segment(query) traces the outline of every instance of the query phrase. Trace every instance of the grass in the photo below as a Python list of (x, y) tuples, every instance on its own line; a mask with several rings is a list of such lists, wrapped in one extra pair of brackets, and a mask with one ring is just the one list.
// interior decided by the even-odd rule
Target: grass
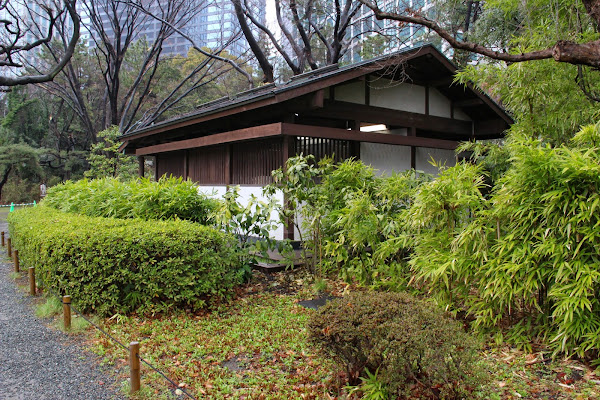
[(62, 305), (61, 301), (57, 298), (52, 296), (53, 297), (47, 297), (45, 302), (41, 303), (36, 306), (35, 313), (37, 317), (42, 318), (49, 318), (53, 317), (62, 313)]
[(60, 330), (65, 331), (72, 334), (79, 334), (83, 333), (88, 330), (91, 326), (86, 320), (82, 318), (75, 314), (73, 314), (71, 320), (71, 327), (68, 331), (64, 329), (64, 323), (62, 318), (58, 318), (54, 321), (54, 325)]
[[(53, 318), (52, 324), (56, 329), (64, 331), (64, 321), (62, 317), (63, 311), (63, 304), (59, 298), (52, 296), (48, 296), (45, 301), (38, 304), (35, 308), (35, 313), (38, 318)], [(74, 313), (71, 314), (71, 329), (67, 332), (74, 334), (82, 333), (90, 328), (90, 324), (85, 319)]]
[[(291, 296), (271, 293), (263, 293), (241, 298), (229, 306), (224, 305), (207, 314), (191, 315), (183, 313), (153, 318), (134, 317), (118, 320), (107, 320), (107, 328), (123, 342), (140, 341), (142, 357), (162, 370), (197, 397), (214, 399), (237, 398), (291, 399), (312, 398), (324, 398), (332, 386), (336, 369), (331, 361), (324, 358), (309, 344), (305, 327), (310, 311), (297, 305)], [(125, 351), (104, 336), (98, 334), (94, 341), (94, 351), (107, 361), (124, 367)], [(163, 396), (168, 389), (165, 380), (146, 369), (142, 371), (143, 385), (153, 388), (148, 398)]]

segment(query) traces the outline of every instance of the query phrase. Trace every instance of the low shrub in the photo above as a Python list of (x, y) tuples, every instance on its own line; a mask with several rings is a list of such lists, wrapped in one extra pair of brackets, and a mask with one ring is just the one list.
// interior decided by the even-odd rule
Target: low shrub
[(362, 293), (358, 292), (330, 302), (311, 317), (309, 328), (311, 339), (345, 365), (352, 385), (358, 384), (362, 376), (364, 382), (372, 381), (375, 376), (382, 386), (378, 390), (386, 392), (391, 396), (402, 396), (408, 398), (465, 398), (483, 379), (476, 361), (477, 347), (475, 340), (465, 333), (461, 325), (430, 304), (403, 293)]
[(36, 267), (36, 273), (48, 287), (61, 294), (70, 294), (76, 306), (84, 311), (91, 311), (101, 314), (160, 311), (173, 306), (197, 308), (203, 306), (208, 298), (223, 298), (240, 279), (240, 272), (235, 260), (235, 246), (231, 236), (214, 229), (185, 221), (148, 221), (91, 217), (60, 212), (48, 207), (42, 206), (15, 211), (9, 215), (9, 227), (14, 245), (18, 250), (24, 265)]
[(131, 218), (140, 218), (145, 220), (158, 219), (183, 219), (195, 222), (206, 223), (210, 214), (217, 208), (217, 201), (199, 193), (195, 184), (190, 181), (185, 181), (181, 178), (163, 177), (157, 183), (146, 179), (141, 179), (124, 182), (114, 178), (106, 178), (90, 180), (85, 179), (75, 182), (70, 182), (50, 188), (44, 203), (56, 209), (63, 211), (98, 217)]

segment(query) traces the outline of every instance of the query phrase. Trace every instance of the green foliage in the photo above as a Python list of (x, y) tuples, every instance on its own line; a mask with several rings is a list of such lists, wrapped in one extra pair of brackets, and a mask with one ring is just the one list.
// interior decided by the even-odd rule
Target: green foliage
[(527, 348), (532, 338), (536, 337), (548, 343), (556, 353), (576, 354), (581, 357), (598, 357), (600, 324), (600, 266), (597, 249), (600, 245), (599, 215), (600, 199), (600, 135), (597, 124), (583, 128), (568, 144), (553, 147), (541, 140), (514, 134), (504, 150), (511, 156), (509, 166), (486, 199), (481, 194), (483, 183), (483, 163), (477, 166), (462, 164), (446, 170), (434, 181), (421, 187), (408, 214), (414, 227), (414, 249), (410, 264), (421, 287), (431, 292), (439, 302), (449, 307), (469, 312), (474, 319), (474, 328), (482, 330), (504, 328), (503, 339)]
[(12, 144), (4, 146), (0, 146), (0, 200), (2, 200), (2, 190), (11, 175), (15, 175), (22, 179), (33, 178), (38, 177), (41, 173), (41, 169), (39, 163), (39, 155), (37, 150), (25, 144)]
[(362, 283), (398, 287), (399, 281), (406, 282), (406, 274), (399, 272), (406, 268), (404, 259), (408, 246), (405, 233), (406, 220), (402, 215), (411, 203), (413, 193), (420, 184), (431, 179), (428, 175), (410, 171), (386, 177), (377, 177), (374, 168), (352, 159), (335, 165), (327, 159), (315, 165), (312, 156), (298, 156), (288, 160), (286, 168), (273, 172), (275, 183), (267, 189), (271, 191), (282, 190), (289, 207), (280, 211), (282, 221), (291, 221), (299, 233), (303, 245), (306, 262), (316, 274), (340, 273), (345, 280), (357, 280)]
[(288, 251), (287, 243), (276, 243), (270, 236), (270, 232), (276, 229), (278, 224), (273, 215), (276, 211), (278, 205), (271, 195), (267, 202), (258, 200), (253, 194), (244, 206), (239, 201), (239, 185), (228, 188), (222, 200), (210, 215), (210, 220), (217, 228), (236, 236), (239, 240), (238, 255), (241, 263), (246, 269), (248, 277), (251, 271), (251, 265), (256, 263), (256, 256), (261, 255), (266, 256), (266, 250), (279, 246), (281, 252)]
[(443, 303), (452, 303), (456, 296), (463, 297), (469, 293), (470, 285), (471, 271), (456, 254), (457, 249), (453, 245), (453, 241), (470, 221), (472, 214), (483, 207), (485, 203), (481, 190), (484, 184), (481, 167), (466, 163), (460, 163), (453, 167), (444, 169), (436, 179), (421, 186), (407, 216), (414, 231), (414, 251), (411, 257), (410, 263), (417, 279), (426, 282), (426, 287), (436, 295), (438, 300)]
[(76, 213), (97, 217), (130, 218), (140, 218), (145, 220), (160, 219), (182, 219), (202, 223), (206, 223), (211, 212), (218, 207), (218, 202), (198, 192), (196, 185), (190, 181), (185, 181), (181, 178), (167, 178), (163, 177), (157, 183), (146, 179), (141, 179), (125, 182), (112, 178), (107, 178), (91, 180), (84, 179), (76, 182), (68, 182), (50, 188), (44, 201), (46, 205), (65, 212)]
[[(348, 192), (339, 209), (331, 211), (331, 215), (336, 218), (331, 225), (330, 235), (326, 239), (325, 247), (328, 265), (335, 265), (334, 270), (339, 270), (343, 278), (347, 280), (357, 279), (360, 283), (396, 289), (405, 287), (408, 280), (408, 270), (405, 259), (413, 245), (406, 213), (413, 200), (414, 194), (419, 186), (431, 178), (427, 175), (410, 170), (387, 177), (373, 177), (371, 183), (366, 189), (360, 188)], [(342, 190), (339, 186), (332, 190)]]
[(349, 394), (353, 394), (358, 392), (362, 393), (361, 399), (366, 400), (387, 400), (389, 397), (388, 391), (386, 386), (378, 377), (378, 371), (371, 373), (367, 368), (365, 371), (367, 377), (360, 377), (362, 383), (358, 386), (350, 386)]
[[(600, 272), (597, 249), (600, 244), (598, 209), (600, 202), (600, 162), (598, 147), (586, 146), (598, 139), (597, 127), (588, 127), (573, 140), (574, 146), (549, 147), (536, 140), (521, 138), (511, 143), (512, 165), (493, 192), (489, 210), (482, 210), (456, 243), (465, 253), (462, 258), (471, 261), (473, 270), (481, 270), (477, 277), (479, 290), (472, 309), (478, 326), (493, 326), (505, 319), (521, 321), (521, 326), (530, 326), (522, 333), (548, 338), (555, 351), (596, 356), (600, 345), (597, 334), (600, 330)], [(487, 244), (477, 249), (473, 248), (475, 242)]]
[(317, 181), (325, 171), (331, 167), (331, 163), (327, 160), (315, 167), (313, 155), (305, 156), (301, 155), (287, 160), (286, 167), (272, 172), (274, 183), (265, 187), (265, 194), (272, 195), (279, 190), (286, 200), (286, 205), (279, 208), (280, 219), (286, 226), (292, 225), (298, 233), (303, 246), (302, 255), (306, 266), (313, 272), (317, 273), (318, 263), (318, 257), (321, 253), (322, 240), (321, 233), (321, 218), (324, 214), (319, 202), (320, 196)]
[[(353, 293), (343, 298), (332, 301), (318, 311), (309, 322), (309, 332), (311, 339), (345, 365), (351, 384), (358, 384), (363, 376), (363, 385), (368, 384), (373, 394), (388, 391), (393, 397), (400, 396), (404, 398), (439, 398), (458, 399), (468, 397), (470, 392), (483, 378), (479, 366), (475, 362), (477, 348), (476, 341), (464, 332), (461, 325), (445, 316), (441, 311), (429, 304), (403, 293)], [(376, 378), (366, 371), (376, 371)]]
[(120, 313), (164, 311), (172, 307), (198, 308), (204, 306), (208, 299), (220, 299), (228, 295), (232, 287), (240, 281), (240, 270), (236, 264), (233, 239), (229, 235), (207, 227), (185, 221), (144, 221), (137, 219), (119, 219), (92, 217), (63, 213), (48, 207), (40, 206), (16, 211), (8, 215), (9, 226), (14, 245), (19, 251), (24, 266), (36, 266), (36, 273), (46, 286), (61, 294), (71, 294), (76, 307), (85, 312), (93, 312), (103, 315)]
[[(456, 75), (461, 83), (471, 81), (487, 91), (514, 115), (516, 123), (511, 127), (512, 131), (555, 144), (565, 143), (579, 130), (580, 126), (595, 122), (599, 117), (597, 104), (586, 96), (577, 83), (588, 85), (593, 95), (600, 90), (600, 76), (598, 72), (585, 66), (577, 66), (566, 63), (558, 63), (551, 59), (523, 63), (485, 62), (467, 67)], [(559, 39), (581, 43), (599, 39), (597, 29), (588, 16), (581, 1), (573, 0), (549, 1), (533, 0), (520, 1), (494, 0), (485, 2), (484, 9), (468, 38), (474, 42), (518, 54), (524, 52), (552, 47)]]
[[(330, 357), (322, 357), (320, 352), (308, 343), (306, 324), (311, 311), (298, 305), (293, 296), (265, 292), (243, 295), (244, 290), (235, 299), (208, 312), (199, 314), (176, 312), (151, 317), (136, 315), (119, 320), (115, 318), (104, 320), (104, 328), (117, 338), (127, 342), (131, 338), (144, 338), (143, 349), (145, 358), (151, 360), (156, 367), (178, 382), (185, 383), (186, 390), (197, 399), (260, 399), (324, 399), (337, 391), (335, 369)], [(123, 350), (115, 343), (98, 333), (98, 340), (94, 340), (94, 352), (101, 355), (108, 363), (118, 363), (123, 357)], [(173, 398), (173, 391), (161, 375), (149, 373), (144, 375), (143, 386), (153, 389), (148, 399)]]
[(29, 203), (35, 200), (39, 201), (40, 195), (40, 187), (38, 183), (28, 179), (21, 179), (18, 177), (9, 180), (2, 188), (2, 202), (8, 204), (13, 202), (16, 203)]
[(13, 143), (22, 143), (36, 148), (41, 147), (48, 130), (48, 111), (44, 104), (39, 97), (32, 95), (30, 88), (20, 87), (16, 87), (6, 94), (4, 99), (6, 107), (6, 111), (0, 123), (0, 145)]
[(130, 155), (126, 155), (119, 151), (121, 143), (117, 139), (120, 134), (118, 126), (113, 126), (97, 134), (99, 142), (91, 146), (90, 152), (87, 158), (90, 168), (84, 175), (88, 178), (96, 178), (111, 177), (125, 179), (133, 178), (137, 176), (138, 163), (135, 157)]

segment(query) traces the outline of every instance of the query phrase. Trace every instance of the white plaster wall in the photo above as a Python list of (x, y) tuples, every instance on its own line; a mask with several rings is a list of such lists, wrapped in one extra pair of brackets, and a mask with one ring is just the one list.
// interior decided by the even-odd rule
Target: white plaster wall
[[(253, 195), (260, 201), (267, 201), (266, 197), (263, 195), (261, 186), (240, 186), (239, 195), (239, 202), (245, 206), (248, 204), (251, 197)], [(222, 198), (227, 190), (227, 186), (199, 186), (198, 191), (214, 198)], [(276, 230), (271, 230), (270, 237), (277, 240), (283, 240), (284, 236), (284, 228), (283, 224), (279, 224)], [(280, 205), (283, 204), (283, 194), (278, 190), (275, 194), (275, 199)], [(277, 221), (279, 217), (277, 211), (272, 211), (271, 218), (276, 221)]]
[(374, 106), (425, 114), (425, 87), (406, 83), (393, 82), (387, 79), (382, 78), (370, 82), (370, 105)]
[(430, 115), (449, 118), (451, 117), (451, 101), (435, 88), (429, 88), (429, 111)]
[(451, 150), (417, 147), (415, 154), (415, 166), (417, 170), (435, 175), (439, 174), (439, 169), (436, 167), (430, 164), (431, 157), (437, 162), (448, 167), (454, 166), (456, 163), (455, 151)]
[(363, 81), (359, 81), (341, 85), (335, 87), (335, 93), (334, 91), (335, 100), (361, 104), (365, 104), (365, 85)]
[(407, 170), (411, 168), (411, 152), (410, 147), (385, 144), (371, 143), (366, 143), (362, 142), (360, 146), (360, 158), (363, 163), (370, 165), (377, 170), (377, 175), (382, 176), (388, 176), (395, 172), (399, 172)]

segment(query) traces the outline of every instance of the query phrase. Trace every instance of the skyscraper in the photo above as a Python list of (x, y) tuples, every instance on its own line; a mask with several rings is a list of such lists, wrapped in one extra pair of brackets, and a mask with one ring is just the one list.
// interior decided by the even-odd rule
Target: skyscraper
[[(182, 15), (178, 15), (177, 21), (174, 25), (193, 40), (198, 46), (213, 49), (220, 49), (225, 43), (232, 41), (227, 47), (228, 52), (235, 55), (241, 55), (248, 49), (248, 45), (242, 35), (238, 35), (239, 25), (230, 0), (188, 0), (182, 10)], [(138, 19), (135, 28), (138, 39), (145, 37), (148, 42), (154, 41), (161, 28), (161, 20), (145, 15)], [(178, 32), (174, 32), (163, 42), (162, 55), (186, 55), (192, 44)], [(95, 2), (98, 15), (102, 18), (104, 28), (109, 36), (114, 34), (108, 23), (107, 8), (97, 4), (108, 1), (109, 7), (126, 7), (123, 3), (113, 4), (111, 0), (82, 0), (89, 2)], [(143, 4), (153, 14), (160, 15), (161, 11), (167, 9), (170, 0), (143, 0)], [(264, 24), (265, 18), (266, 0), (254, 0), (257, 14)], [(83, 6), (81, 10), (82, 21), (85, 26), (90, 26), (89, 6)], [(94, 46), (91, 35), (95, 34), (93, 28), (87, 32), (83, 32), (82, 37), (90, 46)], [(180, 4), (183, 0), (178, 0)]]
[[(381, 45), (385, 47), (381, 50), (385, 52), (397, 51), (406, 48), (422, 45), (426, 30), (422, 26), (411, 24), (401, 24), (392, 20), (376, 20), (373, 11), (364, 5), (354, 18), (350, 27), (348, 37), (358, 37), (359, 39), (353, 42), (346, 55), (345, 62), (356, 62), (361, 60), (361, 54), (368, 42), (374, 38), (379, 37), (384, 39)], [(429, 0), (385, 0), (379, 2), (379, 6), (383, 9), (388, 10), (399, 10), (408, 9), (421, 12), (427, 12), (433, 6)]]

